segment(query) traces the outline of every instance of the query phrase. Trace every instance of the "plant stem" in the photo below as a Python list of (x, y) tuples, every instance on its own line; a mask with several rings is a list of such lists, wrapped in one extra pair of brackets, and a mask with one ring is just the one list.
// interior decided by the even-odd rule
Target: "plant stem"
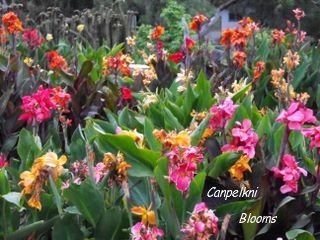
[(279, 165), (279, 164), (285, 153), (288, 142), (289, 134), (290, 132), (288, 126), (286, 126), (284, 132), (283, 137), (281, 143), (279, 157), (277, 164), (278, 167)]

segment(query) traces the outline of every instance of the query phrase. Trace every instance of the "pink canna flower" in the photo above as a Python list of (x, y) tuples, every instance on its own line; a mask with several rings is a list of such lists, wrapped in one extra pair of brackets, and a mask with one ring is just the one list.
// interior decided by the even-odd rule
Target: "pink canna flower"
[[(310, 148), (320, 148), (320, 126), (316, 126), (318, 127), (314, 127), (305, 129), (302, 130), (302, 133), (305, 137), (310, 138)], [(319, 152), (320, 150), (320, 149), (318, 150)]]
[(234, 104), (231, 98), (226, 98), (225, 100), (221, 101), (222, 102), (218, 105), (212, 106), (210, 110), (210, 111), (213, 115), (213, 116), (210, 121), (210, 124), (211, 128), (216, 129), (221, 128), (225, 128), (226, 125), (228, 120), (229, 120), (232, 118), (235, 111), (238, 106)]
[(298, 192), (298, 182), (302, 173), (305, 177), (307, 175), (307, 171), (300, 167), (298, 165), (295, 159), (295, 157), (289, 154), (285, 154), (282, 159), (281, 163), (282, 167), (281, 169), (277, 167), (273, 167), (272, 170), (274, 173), (275, 177), (280, 178), (281, 178), (284, 183), (285, 184), (281, 186), (280, 191), (283, 194), (291, 192), (295, 193)]
[(316, 120), (311, 109), (305, 107), (302, 103), (298, 102), (292, 102), (288, 109), (287, 110), (283, 110), (277, 118), (276, 121), (278, 122), (287, 124), (289, 129), (292, 130), (301, 130), (304, 123), (314, 123)]
[(188, 191), (191, 183), (197, 170), (197, 164), (203, 162), (203, 155), (201, 152), (200, 148), (196, 147), (176, 147), (167, 153), (167, 158), (168, 157), (170, 161), (168, 167), (168, 172), (169, 174), (168, 179), (170, 183), (174, 183), (176, 187), (180, 192), (185, 193)]
[(292, 10), (295, 15), (295, 17), (299, 22), (304, 16), (305, 18), (305, 13), (302, 9), (298, 8), (297, 8), (293, 10)]
[(30, 29), (25, 29), (22, 36), (23, 40), (27, 45), (30, 49), (34, 49), (37, 48), (43, 44), (45, 40), (44, 39), (44, 38), (40, 36), (38, 31), (37, 29), (33, 29), (29, 28)]
[(0, 169), (5, 167), (8, 166), (7, 157), (2, 153), (0, 153)]
[(163, 237), (164, 235), (164, 234), (163, 230), (158, 228), (155, 226), (147, 226), (141, 222), (137, 222), (131, 229), (131, 234), (132, 240), (157, 240), (159, 236), (160, 237)]
[(242, 123), (238, 122), (236, 124), (237, 126), (232, 129), (232, 139), (230, 143), (223, 146), (221, 150), (224, 152), (233, 151), (241, 151), (245, 154), (248, 155), (249, 158), (253, 158), (255, 155), (255, 148), (259, 140), (258, 135), (257, 135), (252, 127), (252, 122), (248, 119), (244, 119)]
[(34, 121), (40, 123), (51, 118), (51, 113), (56, 107), (55, 103), (52, 101), (51, 97), (52, 93), (52, 89), (48, 88), (45, 88), (41, 85), (38, 90), (38, 91), (34, 93), (30, 96), (26, 96), (22, 97), (22, 104), (21, 109), (25, 112), (20, 116), (19, 120), (27, 121), (29, 125), (30, 124)]
[(183, 227), (181, 231), (183, 234), (183, 240), (204, 239), (210, 239), (210, 237), (217, 235), (219, 231), (218, 226), (218, 219), (215, 215), (213, 211), (214, 210), (209, 210), (205, 203), (199, 203), (195, 205), (195, 206), (191, 216), (190, 217), (188, 221)]

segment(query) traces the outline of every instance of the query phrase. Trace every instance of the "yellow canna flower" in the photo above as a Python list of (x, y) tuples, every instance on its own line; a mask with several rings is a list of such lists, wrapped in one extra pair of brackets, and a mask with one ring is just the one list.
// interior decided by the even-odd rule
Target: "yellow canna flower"
[(33, 63), (33, 59), (28, 57), (24, 58), (23, 62), (29, 67), (31, 67)]
[(132, 206), (131, 211), (133, 214), (141, 216), (141, 220), (143, 224), (148, 225), (146, 224), (156, 225), (156, 219), (154, 211), (150, 210), (150, 208), (148, 209), (144, 208), (146, 207), (138, 207), (133, 207)]
[(128, 131), (126, 130), (122, 130), (117, 134), (119, 135), (128, 136), (133, 139), (140, 148), (143, 148), (144, 146), (144, 138), (143, 134), (139, 133), (135, 128), (135, 130), (131, 131), (133, 130)]
[(49, 42), (53, 40), (53, 35), (49, 33), (46, 35), (46, 40)]
[(85, 25), (84, 24), (80, 24), (77, 26), (77, 30), (79, 33), (83, 32), (84, 28), (85, 30)]
[(248, 165), (250, 158), (246, 155), (242, 155), (229, 170), (229, 172), (232, 178), (237, 179), (235, 180), (239, 181), (243, 180), (243, 176), (245, 171), (247, 171), (247, 170), (251, 172), (251, 168), (249, 164)]
[(50, 173), (55, 181), (63, 173), (63, 169), (62, 165), (66, 163), (67, 159), (64, 155), (59, 158), (55, 152), (49, 152), (44, 155), (36, 159), (35, 160), (31, 169), (31, 171), (25, 171), (20, 174), (21, 181), (19, 183), (23, 188), (21, 195), (32, 195), (28, 201), (28, 206), (41, 210), (40, 196), (43, 186), (47, 181)]

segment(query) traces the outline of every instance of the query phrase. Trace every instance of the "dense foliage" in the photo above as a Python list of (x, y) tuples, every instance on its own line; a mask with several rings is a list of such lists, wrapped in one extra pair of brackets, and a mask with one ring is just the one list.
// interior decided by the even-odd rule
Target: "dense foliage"
[[(320, 55), (319, 48), (309, 42), (301, 26), (305, 18), (304, 10), (298, 8), (292, 11), (294, 22), (287, 22), (286, 28), (268, 29), (247, 17), (238, 22), (238, 28), (223, 30), (219, 44), (202, 38), (199, 32), (208, 19), (204, 14), (189, 17), (180, 6), (164, 8), (161, 15), (165, 25), (158, 24), (139, 31), (140, 35), (127, 37), (126, 43), (111, 47), (104, 45), (94, 47), (87, 41), (84, 32), (86, 25), (76, 25), (74, 45), (62, 38), (57, 43), (53, 43), (54, 36), (44, 36), (35, 28), (27, 28), (16, 13), (9, 11), (2, 15), (0, 67), (0, 236), (5, 239), (227, 239), (317, 239), (320, 235), (319, 192), (320, 186), (318, 109), (320, 105), (319, 93)], [(212, 192), (213, 187), (221, 192), (259, 190), (253, 195), (232, 194), (227, 196)]]

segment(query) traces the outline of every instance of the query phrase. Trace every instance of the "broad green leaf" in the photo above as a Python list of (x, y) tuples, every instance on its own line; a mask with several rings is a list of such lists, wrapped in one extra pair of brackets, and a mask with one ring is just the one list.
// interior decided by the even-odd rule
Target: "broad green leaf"
[(164, 113), (164, 119), (166, 127), (166, 129), (171, 130), (175, 130), (180, 131), (184, 129), (184, 128), (179, 121), (175, 116), (169, 109), (165, 107), (164, 110), (163, 115)]
[(152, 122), (149, 118), (145, 118), (144, 127), (144, 132), (145, 140), (148, 144), (151, 150), (158, 151), (162, 150), (161, 149), (161, 143), (157, 140), (153, 134), (154, 126)]
[(269, 115), (265, 115), (260, 121), (259, 123), (256, 131), (259, 137), (260, 138), (261, 138), (265, 135), (269, 136), (271, 132), (272, 128), (271, 121), (270, 122), (270, 117)]
[(213, 177), (217, 177), (225, 173), (239, 158), (240, 156), (240, 154), (231, 152), (227, 152), (218, 156), (212, 160), (208, 167), (208, 176)]
[(116, 208), (107, 209), (103, 215), (102, 216), (96, 228), (95, 235), (95, 239), (98, 240), (105, 240), (107, 235), (109, 240), (117, 240), (116, 235), (118, 231), (121, 231), (120, 226), (122, 219), (122, 212), (120, 208), (121, 207), (114, 207)]
[[(248, 222), (250, 223), (245, 222), (241, 224), (243, 229), (244, 237), (245, 240), (253, 240), (256, 234), (256, 233), (258, 227), (258, 223), (254, 222), (255, 223)], [(245, 212), (248, 216), (251, 213), (252, 216), (258, 216), (261, 214), (263, 206), (263, 201), (264, 200), (260, 199), (256, 201), (251, 208), (246, 210)]]
[(19, 192), (9, 192), (9, 193), (2, 195), (2, 199), (3, 197), (6, 201), (11, 203), (19, 207), (20, 207), (20, 205), (21, 193)]
[[(201, 197), (203, 190), (205, 182), (206, 174), (205, 172), (199, 172), (194, 178), (191, 183), (188, 197), (185, 199), (186, 203), (186, 209), (184, 209), (185, 211), (192, 212), (195, 205), (196, 204), (201, 201)], [(185, 216), (185, 220), (184, 218), (183, 221), (187, 221), (186, 220), (188, 216)]]
[(245, 86), (239, 91), (232, 96), (232, 100), (235, 102), (236, 102), (242, 99), (250, 90), (252, 86), (252, 83), (250, 83)]
[(195, 110), (199, 111), (203, 111), (209, 109), (213, 103), (213, 100), (211, 94), (211, 87), (210, 83), (206, 78), (205, 73), (202, 71), (201, 71), (198, 76), (197, 81), (196, 79), (197, 84), (195, 88), (195, 92), (197, 93), (198, 97), (196, 107), (197, 109)]
[(69, 215), (65, 215), (60, 221), (60, 219), (54, 224), (52, 234), (52, 239), (55, 240), (59, 240), (63, 239), (64, 240), (68, 240), (83, 239), (83, 234), (74, 217)]
[[(183, 96), (184, 98), (183, 107), (184, 115), (187, 116), (191, 114), (191, 112), (193, 109), (194, 102), (196, 101), (196, 94), (192, 88), (190, 84), (189, 84), (186, 91)], [(191, 120), (191, 115), (190, 118)]]
[(304, 59), (294, 72), (293, 74), (294, 76), (294, 80), (293, 78), (292, 84), (294, 88), (298, 87), (300, 83), (305, 77), (307, 73), (308, 68), (310, 65), (310, 61), (309, 63), (308, 59)]
[(0, 195), (3, 195), (9, 193), (10, 189), (10, 187), (9, 182), (7, 178), (7, 174), (5, 168), (1, 168), (3, 169), (0, 169)]
[(295, 151), (299, 150), (299, 146), (304, 147), (305, 144), (304, 137), (300, 131), (291, 131), (289, 137), (289, 142), (293, 150)]
[(19, 156), (21, 160), (20, 170), (23, 170), (31, 168), (33, 162), (36, 157), (37, 157), (41, 150), (36, 142), (36, 140), (34, 136), (27, 130), (23, 128), (20, 132), (19, 137), (17, 148), (17, 151)]
[(124, 43), (121, 43), (113, 47), (107, 55), (108, 56), (113, 56), (113, 57), (117, 55), (120, 51), (122, 51), (124, 47)]
[(85, 61), (82, 65), (80, 72), (78, 76), (78, 78), (82, 78), (88, 76), (88, 75), (91, 71), (93, 67), (93, 65), (92, 61), (86, 60), (88, 61)]
[(101, 217), (104, 212), (104, 202), (102, 193), (99, 191), (94, 183), (88, 179), (79, 185), (72, 184), (68, 189), (64, 190), (64, 196), (81, 212), (83, 217), (95, 228)]
[(291, 230), (287, 232), (286, 231), (286, 236), (288, 239), (289, 240), (315, 240), (315, 237), (309, 232), (305, 230), (299, 229), (293, 229), (295, 230)]
[(73, 133), (72, 138), (71, 136), (70, 151), (70, 157), (71, 161), (74, 161), (84, 159), (86, 156), (85, 144), (85, 140), (84, 140), (81, 127), (79, 126)]

